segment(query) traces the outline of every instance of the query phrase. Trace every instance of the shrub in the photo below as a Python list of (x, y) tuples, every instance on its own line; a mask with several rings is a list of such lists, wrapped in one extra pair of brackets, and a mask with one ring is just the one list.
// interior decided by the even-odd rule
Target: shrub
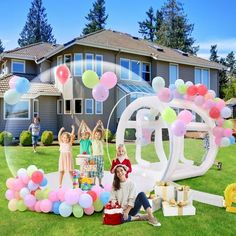
[(113, 138), (113, 134), (112, 133), (109, 129), (105, 129), (104, 132), (104, 140), (110, 142), (111, 142)]
[(43, 145), (47, 146), (52, 144), (53, 140), (53, 136), (54, 138), (53, 133), (52, 131), (47, 131), (47, 130), (43, 132), (41, 137), (41, 141), (43, 144)]
[(23, 146), (28, 146), (32, 145), (32, 137), (31, 132), (27, 131), (22, 131), (22, 133), (20, 135), (20, 144)]
[(135, 134), (136, 133), (135, 129), (134, 129), (129, 128), (125, 130), (125, 139), (130, 140), (135, 140), (136, 139)]
[(0, 145), (4, 146), (5, 145), (9, 145), (11, 144), (13, 140), (13, 136), (10, 132), (4, 131), (0, 133)]

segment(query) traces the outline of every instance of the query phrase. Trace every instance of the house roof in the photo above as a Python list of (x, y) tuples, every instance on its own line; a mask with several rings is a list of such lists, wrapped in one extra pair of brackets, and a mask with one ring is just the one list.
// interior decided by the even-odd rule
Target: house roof
[(46, 54), (56, 49), (59, 45), (55, 45), (48, 43), (42, 42), (38, 42), (40, 43), (31, 44), (23, 47), (19, 47), (12, 50), (6, 51), (2, 53), (0, 59), (7, 58), (13, 58), (20, 59), (33, 60), (35, 61), (40, 59), (41, 58)]
[[(29, 90), (27, 94), (26, 94), (21, 98), (36, 98), (40, 96), (61, 96), (61, 92), (52, 84), (45, 83), (41, 83), (31, 82), (31, 85)], [(0, 80), (0, 97), (3, 97), (5, 92), (9, 89), (10, 89), (9, 84), (10, 79), (14, 76), (12, 75), (10, 75)]]
[(68, 42), (63, 45), (59, 46), (54, 50), (48, 53), (40, 60), (37, 62), (39, 63), (44, 60), (75, 44), (93, 47), (105, 49), (112, 50), (119, 52), (123, 52), (151, 57), (156, 60), (165, 61), (174, 63), (191, 65), (208, 68), (219, 69), (226, 69), (226, 67), (218, 63), (214, 62), (195, 56), (185, 53), (181, 51), (162, 46), (155, 43), (132, 36), (128, 34), (110, 30), (101, 30), (90, 34), (80, 37), (74, 39)]
[(236, 98), (232, 98), (226, 101), (226, 105), (234, 106), (236, 103)]

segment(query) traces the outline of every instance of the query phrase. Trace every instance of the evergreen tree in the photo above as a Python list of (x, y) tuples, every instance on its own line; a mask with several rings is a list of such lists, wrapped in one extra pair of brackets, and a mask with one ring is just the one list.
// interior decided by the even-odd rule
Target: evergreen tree
[(5, 48), (3, 46), (1, 39), (0, 40), (0, 53), (2, 53), (3, 52)]
[(33, 43), (42, 42), (56, 43), (56, 41), (52, 33), (52, 28), (50, 24), (48, 24), (47, 19), (47, 15), (45, 12), (45, 8), (43, 7), (42, 0), (33, 0), (31, 4), (31, 8), (29, 10), (28, 17), (27, 15), (27, 20), (18, 40), (18, 44), (22, 47)]
[(236, 62), (235, 55), (233, 51), (231, 51), (227, 56), (225, 60), (226, 66), (230, 67), (229, 68), (229, 71), (230, 75), (236, 75)]
[(217, 54), (217, 45), (211, 45), (210, 54), (211, 54), (209, 59), (210, 61), (219, 62), (219, 56)]
[(186, 14), (184, 12), (182, 3), (180, 3), (175, 0), (167, 0), (167, 1), (161, 9), (162, 17), (163, 15), (163, 20), (160, 27), (157, 32), (157, 43), (169, 47), (182, 50), (182, 51), (187, 52), (194, 54), (197, 52), (199, 47), (194, 47), (193, 45), (195, 41), (191, 36), (194, 26), (193, 24), (189, 24), (188, 21)]
[(83, 30), (83, 35), (84, 35), (100, 30), (105, 28), (107, 17), (108, 19), (108, 15), (106, 15), (105, 0), (97, 0), (97, 1), (93, 3), (93, 9), (90, 9), (89, 15), (85, 17), (89, 22), (85, 27)]

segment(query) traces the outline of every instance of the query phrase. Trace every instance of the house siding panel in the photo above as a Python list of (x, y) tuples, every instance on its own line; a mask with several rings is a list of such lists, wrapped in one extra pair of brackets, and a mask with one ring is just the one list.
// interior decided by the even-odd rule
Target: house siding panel
[(165, 79), (167, 86), (169, 83), (169, 63), (165, 62), (157, 61), (156, 65), (157, 67), (157, 75), (162, 77)]
[(181, 65), (179, 65), (179, 79), (181, 79), (185, 81), (185, 82), (190, 81), (194, 83), (194, 70), (195, 68), (191, 66)]

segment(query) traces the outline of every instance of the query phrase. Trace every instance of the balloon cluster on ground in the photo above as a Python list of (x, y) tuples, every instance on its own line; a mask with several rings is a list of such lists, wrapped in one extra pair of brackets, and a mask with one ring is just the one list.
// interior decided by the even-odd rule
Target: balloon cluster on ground
[(29, 80), (23, 77), (14, 76), (10, 79), (9, 84), (10, 89), (5, 92), (4, 95), (4, 100), (7, 104), (12, 105), (13, 105), (17, 104), (20, 100), (20, 99), (24, 94), (28, 92), (30, 88), (30, 84)]
[[(218, 98), (213, 90), (209, 90), (204, 84), (200, 84), (194, 85), (190, 80), (185, 83), (182, 79), (177, 79), (174, 84), (170, 84), (169, 88), (165, 87), (165, 80), (161, 77), (155, 77), (152, 82), (152, 86), (158, 97), (161, 101), (166, 103), (171, 102), (172, 99), (181, 99), (192, 102), (197, 106), (201, 107), (206, 111), (207, 111), (210, 117), (215, 120), (216, 127), (213, 128), (213, 134), (215, 137), (215, 143), (219, 146), (228, 146), (231, 144), (235, 143), (235, 139), (232, 133), (233, 124), (229, 119), (232, 115), (232, 110), (226, 106), (224, 100)], [(171, 126), (171, 129), (174, 135), (179, 136), (185, 135), (186, 131), (186, 127), (193, 119), (193, 114), (188, 110), (183, 110), (177, 115), (174, 109), (167, 107), (161, 114), (162, 118), (165, 122)]]
[(88, 70), (83, 73), (82, 78), (83, 83), (85, 86), (86, 87), (92, 89), (92, 95), (95, 100), (101, 102), (105, 101), (108, 98), (109, 94), (109, 89), (111, 89), (116, 85), (117, 81), (117, 77), (115, 73), (113, 72), (106, 72), (102, 75), (100, 81), (96, 72), (95, 72), (91, 70)]
[(27, 169), (22, 168), (17, 171), (17, 176), (14, 178), (7, 178), (6, 185), (8, 189), (5, 194), (6, 199), (9, 200), (8, 205), (8, 209), (11, 211), (26, 211), (27, 209), (31, 211), (47, 213), (53, 213), (59, 215), (63, 217), (69, 217), (73, 213), (74, 216), (78, 218), (82, 217), (85, 213), (87, 215), (91, 215), (95, 212), (99, 212), (102, 211), (104, 206), (108, 203), (110, 196), (110, 192), (111, 186), (105, 185), (103, 190), (100, 186), (95, 185), (88, 191), (83, 191), (79, 188), (73, 189), (69, 189), (62, 188), (55, 190), (50, 190), (47, 186), (47, 180), (43, 170), (39, 169), (34, 165), (30, 165)]

